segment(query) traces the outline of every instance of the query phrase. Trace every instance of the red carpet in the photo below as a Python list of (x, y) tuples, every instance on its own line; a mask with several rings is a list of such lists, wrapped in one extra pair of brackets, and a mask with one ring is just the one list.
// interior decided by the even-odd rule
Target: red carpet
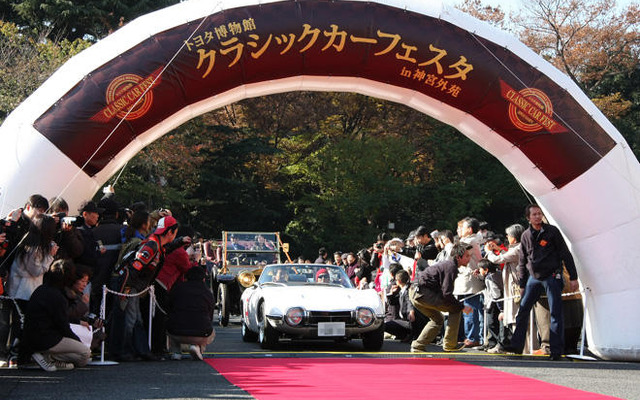
[(229, 381), (259, 400), (304, 398), (309, 399), (399, 399), (406, 400), (428, 398), (432, 399), (499, 400), (527, 400), (554, 399), (571, 400), (614, 399), (613, 397), (586, 392), (452, 360), (444, 359), (411, 358), (401, 359), (365, 359), (361, 358), (339, 359), (250, 358), (224, 359), (205, 360)]

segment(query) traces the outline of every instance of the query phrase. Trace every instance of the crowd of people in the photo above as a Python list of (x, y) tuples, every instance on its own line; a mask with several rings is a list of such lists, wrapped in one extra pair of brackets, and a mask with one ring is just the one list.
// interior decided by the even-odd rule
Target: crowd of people
[[(203, 264), (202, 245), (188, 226), (180, 226), (169, 210), (163, 209), (150, 212), (143, 203), (136, 203), (129, 209), (122, 208), (109, 193), (98, 202), (85, 201), (75, 216), (71, 216), (66, 202), (61, 197), (50, 200), (37, 194), (29, 197), (23, 208), (13, 210), (1, 224), (0, 243), (0, 294), (4, 296), (0, 302), (0, 367), (27, 367), (34, 364), (47, 371), (67, 370), (86, 365), (95, 351), (105, 344), (109, 358), (117, 361), (182, 359), (184, 349), (192, 358), (202, 360), (204, 348), (214, 340), (213, 320), (214, 298), (205, 283), (206, 268)], [(149, 299), (151, 290), (155, 298), (155, 312), (149, 321)], [(150, 321), (153, 337), (150, 347), (147, 338)], [(104, 296), (103, 288), (108, 288), (109, 296)]]
[[(458, 351), (464, 348), (472, 348), (496, 354), (509, 352), (548, 355), (550, 359), (557, 360), (564, 354), (576, 353), (582, 324), (583, 312), (574, 260), (558, 229), (546, 223), (541, 208), (532, 204), (524, 210), (529, 227), (516, 223), (506, 228), (504, 235), (492, 232), (489, 224), (472, 217), (465, 217), (458, 222), (455, 235), (451, 230), (429, 230), (423, 225), (408, 234), (405, 240), (382, 233), (373, 245), (356, 253), (336, 251), (331, 258), (326, 248), (320, 248), (316, 262), (342, 266), (357, 289), (374, 289), (379, 292), (386, 305), (385, 331), (387, 337), (410, 343), (411, 352), (425, 351), (427, 345), (440, 341), (444, 351)], [(529, 324), (530, 313), (534, 310), (534, 324)], [(296, 262), (311, 262), (300, 258)], [(573, 295), (562, 296), (563, 291)]]
[[(168, 209), (150, 211), (140, 202), (124, 210), (109, 193), (98, 202), (85, 201), (75, 216), (70, 216), (68, 205), (61, 197), (49, 200), (38, 194), (30, 196), (23, 208), (12, 211), (0, 226), (0, 289), (5, 293), (0, 305), (0, 366), (27, 366), (34, 363), (46, 371), (67, 370), (89, 363), (92, 352), (105, 342), (108, 356), (117, 361), (181, 359), (183, 349), (199, 361), (206, 346), (214, 340), (213, 318), (214, 296), (204, 283), (203, 245), (188, 226), (180, 226)], [(576, 269), (571, 255), (558, 229), (546, 223), (541, 208), (531, 204), (524, 213), (530, 226), (510, 225), (503, 235), (491, 232), (488, 225), (468, 216), (458, 222), (456, 234), (448, 230), (430, 230), (421, 225), (403, 239), (381, 233), (371, 247), (355, 252), (329, 252), (321, 247), (314, 262), (342, 266), (355, 288), (378, 290), (386, 306), (385, 330), (388, 338), (410, 343), (411, 352), (425, 351), (429, 345), (440, 341), (444, 351), (458, 351), (465, 347), (485, 350), (490, 353), (529, 352), (549, 355), (554, 361), (564, 354), (576, 352), (582, 320), (582, 306), (579, 294), (562, 298), (562, 291), (576, 292), (578, 288)], [(156, 313), (149, 313), (149, 291), (154, 293)], [(149, 324), (152, 328), (151, 346), (147, 340)], [(528, 324), (532, 309), (536, 324)], [(108, 287), (110, 296), (104, 297), (103, 287)], [(298, 262), (312, 262), (299, 257)]]

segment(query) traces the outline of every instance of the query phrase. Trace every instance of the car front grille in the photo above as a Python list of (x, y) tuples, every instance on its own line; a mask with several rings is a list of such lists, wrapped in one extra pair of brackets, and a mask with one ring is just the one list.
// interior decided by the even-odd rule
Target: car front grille
[(312, 325), (316, 325), (321, 322), (343, 322), (348, 325), (352, 323), (353, 321), (352, 315), (351, 311), (310, 311), (308, 315), (308, 324)]

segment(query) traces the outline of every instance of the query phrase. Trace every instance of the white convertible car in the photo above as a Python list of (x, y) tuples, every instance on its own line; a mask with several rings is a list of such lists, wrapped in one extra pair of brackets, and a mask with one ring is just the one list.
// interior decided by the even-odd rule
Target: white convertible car
[(337, 266), (314, 264), (279, 264), (266, 266), (258, 281), (250, 282), (253, 274), (239, 275), (239, 279), (247, 279), (247, 288), (241, 296), (242, 308), (242, 337), (244, 341), (259, 341), (262, 348), (272, 348), (277, 346), (280, 338), (293, 338), (332, 339), (338, 341), (361, 338), (365, 349), (375, 351), (382, 347), (384, 336), (384, 309), (379, 295), (373, 289), (359, 290), (354, 288), (343, 269)]

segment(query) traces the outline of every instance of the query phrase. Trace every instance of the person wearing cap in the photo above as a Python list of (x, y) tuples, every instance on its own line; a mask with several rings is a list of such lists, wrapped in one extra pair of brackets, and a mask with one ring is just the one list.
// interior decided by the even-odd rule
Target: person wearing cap
[(98, 225), (99, 215), (105, 210), (98, 207), (96, 203), (92, 201), (85, 201), (78, 211), (81, 215), (83, 219), (82, 225), (78, 229), (81, 235), (83, 246), (83, 250), (81, 254), (73, 259), (74, 263), (83, 265), (89, 268), (94, 276), (96, 275), (99, 254), (103, 254), (105, 251), (98, 243), (94, 235), (94, 228)]
[(327, 269), (323, 268), (322, 268), (317, 271), (316, 276), (316, 282), (323, 283), (329, 283), (331, 282), (330, 277), (330, 275)]
[[(144, 291), (154, 280), (162, 267), (166, 254), (182, 246), (191, 242), (191, 238), (187, 237), (176, 239), (178, 223), (173, 216), (165, 216), (160, 219), (154, 232), (142, 242), (132, 262), (127, 265), (122, 280), (120, 292), (132, 295)], [(122, 297), (120, 306), (125, 315), (124, 328), (125, 347), (130, 353), (121, 354), (117, 356), (123, 360), (132, 359), (136, 354), (146, 359), (155, 359), (148, 348), (142, 348), (134, 349), (132, 340), (136, 325), (142, 326), (143, 321), (141, 313), (139, 296)]]
[(116, 263), (122, 246), (121, 239), (121, 231), (124, 225), (119, 222), (119, 205), (112, 196), (104, 196), (98, 203), (98, 208), (102, 210), (99, 216), (99, 225), (93, 229), (93, 234), (96, 241), (105, 250), (98, 255), (96, 265), (91, 281), (91, 295), (90, 308), (92, 313), (98, 315), (102, 296), (102, 286), (108, 284), (111, 274)]

